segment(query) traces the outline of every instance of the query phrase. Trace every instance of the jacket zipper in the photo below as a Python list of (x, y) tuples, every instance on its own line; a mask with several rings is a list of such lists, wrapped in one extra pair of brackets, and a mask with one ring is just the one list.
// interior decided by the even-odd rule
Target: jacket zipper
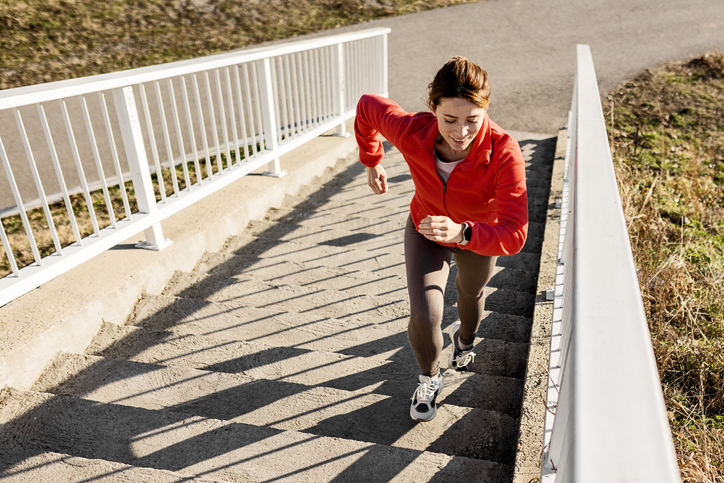
[(447, 187), (447, 183), (443, 182), (443, 206), (446, 212), (448, 217), (450, 217), (450, 215), (449, 211), (447, 207), (446, 199)]

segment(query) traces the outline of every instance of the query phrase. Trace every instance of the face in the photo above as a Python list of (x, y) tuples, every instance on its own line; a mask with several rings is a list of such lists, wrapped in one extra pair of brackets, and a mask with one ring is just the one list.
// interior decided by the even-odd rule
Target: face
[(464, 152), (469, 149), (478, 132), (482, 126), (485, 113), (485, 109), (480, 107), (469, 101), (462, 98), (457, 97), (453, 98), (442, 98), (433, 112), (437, 119), (439, 131), (445, 141), (453, 152)]

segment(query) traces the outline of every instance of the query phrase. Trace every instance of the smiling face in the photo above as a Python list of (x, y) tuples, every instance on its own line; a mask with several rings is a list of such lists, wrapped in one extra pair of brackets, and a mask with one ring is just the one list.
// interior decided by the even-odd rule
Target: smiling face
[(486, 110), (467, 100), (460, 97), (442, 98), (432, 112), (437, 119), (439, 131), (442, 137), (442, 152), (450, 157), (449, 161), (464, 158), (472, 148), (472, 143), (482, 126)]

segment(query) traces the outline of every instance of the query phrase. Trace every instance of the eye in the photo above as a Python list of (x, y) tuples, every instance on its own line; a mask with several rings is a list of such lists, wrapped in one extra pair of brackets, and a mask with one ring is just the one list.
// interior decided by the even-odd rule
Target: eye
[(454, 124), (456, 122), (453, 120), (445, 120), (446, 123), (450, 124)]

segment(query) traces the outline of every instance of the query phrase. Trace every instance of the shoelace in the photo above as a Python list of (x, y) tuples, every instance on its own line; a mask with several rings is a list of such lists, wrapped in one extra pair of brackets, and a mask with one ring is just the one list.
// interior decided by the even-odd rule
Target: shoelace
[(435, 391), (437, 391), (440, 385), (438, 384), (419, 383), (416, 393), (416, 395), (418, 402), (429, 402), (434, 397)]
[(460, 367), (464, 367), (474, 362), (474, 359), (476, 355), (473, 351), (462, 351), (454, 360), (456, 366)]

